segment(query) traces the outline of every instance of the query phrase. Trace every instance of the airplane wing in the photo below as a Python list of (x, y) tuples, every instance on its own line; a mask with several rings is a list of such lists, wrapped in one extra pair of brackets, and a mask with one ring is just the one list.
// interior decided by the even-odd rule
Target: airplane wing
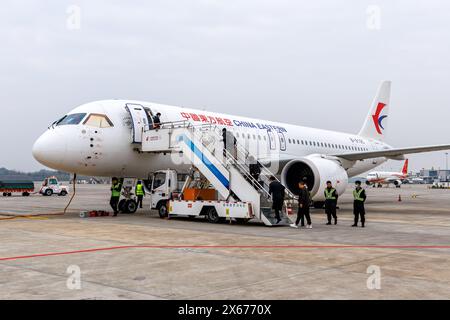
[(354, 161), (367, 159), (380, 157), (393, 158), (407, 154), (419, 153), (435, 151), (446, 150), (450, 150), (450, 143), (445, 145), (421, 146), (416, 147), (398, 148), (389, 149), (374, 151), (362, 152), (339, 154), (334, 154), (334, 156), (345, 159), (350, 161)]

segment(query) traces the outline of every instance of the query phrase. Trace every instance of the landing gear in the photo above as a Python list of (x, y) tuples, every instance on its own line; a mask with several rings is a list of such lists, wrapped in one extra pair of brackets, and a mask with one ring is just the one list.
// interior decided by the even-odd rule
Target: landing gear
[(131, 199), (121, 199), (119, 203), (118, 208), (120, 212), (125, 213), (132, 214), (136, 212), (137, 210), (137, 202)]

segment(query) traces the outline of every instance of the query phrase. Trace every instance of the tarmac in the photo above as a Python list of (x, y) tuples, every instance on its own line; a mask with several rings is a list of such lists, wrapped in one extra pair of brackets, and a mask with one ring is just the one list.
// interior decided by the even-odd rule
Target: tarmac
[(327, 226), (323, 210), (312, 209), (313, 229), (295, 229), (288, 227), (267, 227), (258, 223), (238, 224), (223, 223), (212, 224), (203, 219), (174, 218), (161, 220), (157, 213), (149, 210), (149, 199), (145, 197), (144, 208), (132, 215), (123, 214), (116, 217), (79, 218), (79, 212), (83, 210), (109, 210), (109, 185), (77, 185), (77, 192), (68, 212), (60, 215), (70, 197), (32, 195), (28, 197), (0, 197), (0, 299), (345, 299), (450, 299), (450, 190), (431, 190), (425, 185), (404, 185), (400, 188), (367, 188), (366, 228), (353, 228), (352, 201), (350, 188), (339, 200), (338, 225)]

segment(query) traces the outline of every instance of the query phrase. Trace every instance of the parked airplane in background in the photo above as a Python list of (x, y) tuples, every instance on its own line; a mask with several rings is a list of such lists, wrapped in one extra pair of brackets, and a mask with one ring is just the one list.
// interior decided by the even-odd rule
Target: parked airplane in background
[[(450, 149), (450, 144), (414, 147), (393, 148), (384, 142), (388, 117), (390, 90), (390, 82), (386, 81), (381, 84), (359, 134), (352, 134), (305, 127), (289, 124), (212, 112), (145, 102), (122, 100), (111, 100), (92, 102), (77, 107), (52, 124), (34, 144), (33, 153), (35, 159), (44, 165), (54, 169), (86, 175), (99, 176), (136, 177), (144, 180), (153, 172), (169, 168), (187, 172), (190, 165), (173, 163), (173, 156), (164, 152), (156, 153), (142, 152), (142, 131), (153, 129), (152, 116), (159, 112), (162, 123), (185, 121), (193, 126), (198, 125), (213, 125), (220, 130), (224, 128), (233, 133), (239, 144), (244, 145), (258, 161), (265, 164), (270, 163), (273, 173), (281, 177), (281, 182), (295, 194), (298, 193), (298, 182), (305, 177), (314, 201), (319, 202), (325, 200), (323, 194), (327, 179), (331, 181), (337, 190), (338, 194), (342, 194), (347, 186), (349, 178), (377, 167), (388, 159), (403, 160), (405, 154), (417, 153)], [(290, 115), (292, 121), (300, 120), (304, 112), (299, 112), (299, 118), (294, 118)], [(217, 174), (217, 168), (210, 166), (211, 173)]]
[(406, 159), (403, 167), (401, 172), (394, 172), (376, 171), (368, 173), (366, 180), (366, 184), (380, 187), (384, 184), (388, 185), (392, 183), (398, 188), (400, 188), (401, 184), (405, 182), (408, 178), (408, 159)]

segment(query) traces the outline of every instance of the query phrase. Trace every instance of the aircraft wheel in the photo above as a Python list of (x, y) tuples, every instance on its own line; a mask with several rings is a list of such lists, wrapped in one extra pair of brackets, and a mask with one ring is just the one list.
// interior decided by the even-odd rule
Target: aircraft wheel
[(208, 208), (206, 214), (207, 218), (210, 223), (218, 223), (220, 221), (220, 217), (219, 217), (215, 208), (211, 207), (212, 208)]
[(126, 201), (127, 200), (123, 199), (121, 201), (120, 199), (118, 206), (118, 210), (123, 213), (127, 213), (126, 208)]
[(137, 203), (133, 200), (127, 200), (125, 204), (126, 209), (127, 213), (133, 214), (134, 213), (137, 211)]

